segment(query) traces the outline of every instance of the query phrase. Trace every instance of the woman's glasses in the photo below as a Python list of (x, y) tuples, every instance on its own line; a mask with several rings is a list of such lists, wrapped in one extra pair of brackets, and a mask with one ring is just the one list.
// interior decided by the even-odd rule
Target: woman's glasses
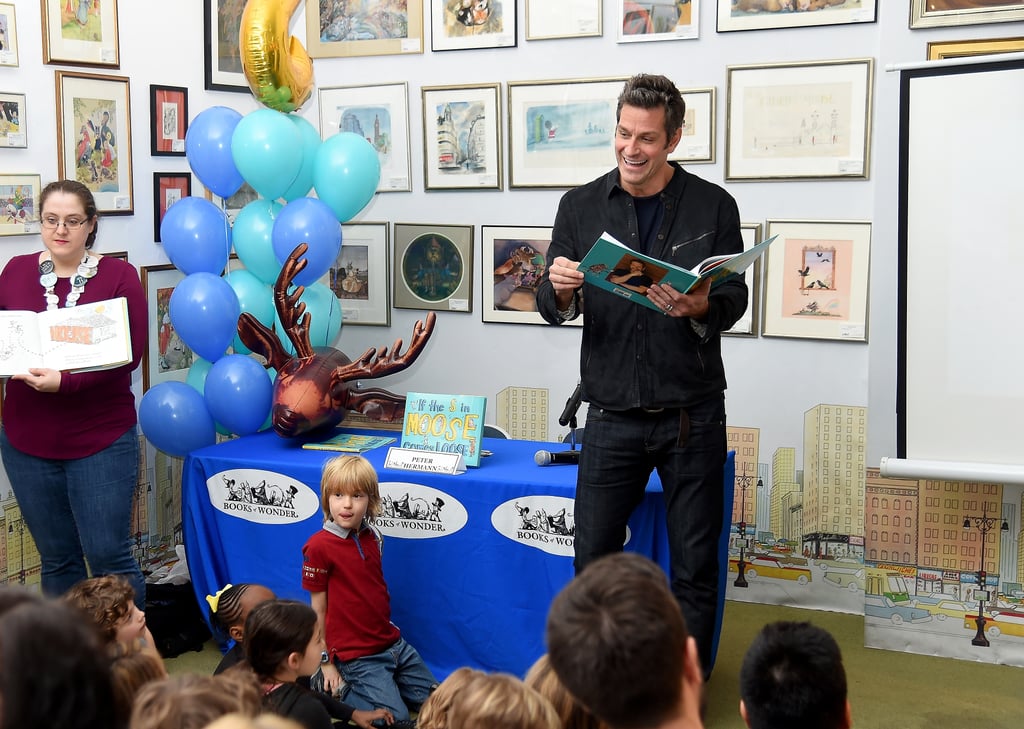
[(82, 218), (74, 217), (62, 219), (55, 216), (44, 216), (41, 220), (42, 227), (49, 230), (55, 230), (63, 224), (66, 229), (70, 231), (76, 231), (89, 222), (89, 218)]

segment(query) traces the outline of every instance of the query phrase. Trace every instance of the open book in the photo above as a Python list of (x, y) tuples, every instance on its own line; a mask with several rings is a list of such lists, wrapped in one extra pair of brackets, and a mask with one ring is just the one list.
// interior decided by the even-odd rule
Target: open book
[(116, 368), (132, 361), (132, 352), (126, 299), (121, 297), (99, 302), (40, 312), (24, 311), (0, 311), (0, 377), (27, 373), (30, 368), (46, 368), (75, 372)]
[(710, 278), (714, 287), (731, 277), (740, 274), (756, 261), (776, 236), (770, 238), (747, 250), (734, 254), (727, 254), (709, 257), (692, 269), (685, 269), (638, 252), (626, 246), (605, 231), (580, 263), (579, 270), (583, 271), (588, 282), (630, 300), (658, 310), (657, 306), (646, 297), (647, 287), (653, 284), (668, 284), (681, 293), (686, 293), (705, 279)]

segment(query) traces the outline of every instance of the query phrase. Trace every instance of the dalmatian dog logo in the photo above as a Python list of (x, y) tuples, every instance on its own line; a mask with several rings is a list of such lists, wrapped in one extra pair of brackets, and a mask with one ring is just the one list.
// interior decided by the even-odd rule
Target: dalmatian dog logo
[(321, 510), (318, 494), (304, 484), (288, 476), (274, 472), (252, 469), (233, 469), (216, 473), (206, 481), (211, 504), (224, 513), (258, 523), (281, 524), (301, 522)]
[(458, 532), (468, 522), (468, 514), (464, 506), (451, 495), (423, 485), (403, 482), (381, 482), (379, 486), (381, 497), (381, 514), (371, 522), (386, 536), (413, 539), (421, 539), (441, 537)]

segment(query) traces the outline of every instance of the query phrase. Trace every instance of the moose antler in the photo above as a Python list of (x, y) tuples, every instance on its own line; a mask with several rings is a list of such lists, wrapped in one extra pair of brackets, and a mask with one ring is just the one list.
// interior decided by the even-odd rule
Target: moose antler
[(313, 356), (313, 348), (310, 341), (309, 328), (310, 317), (306, 310), (306, 304), (299, 299), (305, 291), (304, 286), (297, 286), (292, 293), (288, 295), (288, 290), (295, 278), (308, 264), (308, 259), (300, 258), (308, 249), (309, 245), (303, 241), (289, 255), (283, 264), (274, 288), (274, 297), (276, 309), (286, 334), (294, 346), (297, 357), (305, 359)]
[(338, 383), (351, 381), (360, 378), (376, 378), (402, 371), (415, 361), (425, 346), (430, 337), (436, 322), (436, 313), (429, 312), (425, 323), (418, 319), (413, 328), (413, 335), (406, 353), (400, 353), (403, 343), (401, 338), (397, 339), (389, 351), (389, 347), (369, 348), (356, 360), (337, 370), (334, 374), (333, 380)]

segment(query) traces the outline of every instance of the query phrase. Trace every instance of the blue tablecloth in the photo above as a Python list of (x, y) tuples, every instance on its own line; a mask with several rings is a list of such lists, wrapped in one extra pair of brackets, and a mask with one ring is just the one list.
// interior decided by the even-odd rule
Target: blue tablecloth
[[(566, 445), (484, 438), (483, 448), (493, 452), (478, 467), (456, 476), (384, 469), (387, 446), (363, 453), (378, 470), (385, 510), (377, 524), (384, 534), (384, 568), (392, 599), (392, 618), (440, 679), (462, 666), (522, 674), (544, 650), (544, 623), (551, 599), (572, 576), (573, 498), (576, 466), (536, 466), (533, 458), (537, 450), (563, 451)], [(301, 546), (323, 524), (318, 492), (322, 464), (338, 453), (301, 449), (301, 442), (263, 433), (195, 451), (186, 460), (183, 478), (183, 532), (192, 582), (200, 602), (227, 583), (256, 582), (267, 586), (280, 597), (309, 600), (301, 587)], [(631, 519), (626, 549), (649, 555), (667, 569), (668, 557), (661, 485), (654, 475), (644, 500)], [(731, 514), (732, 456), (723, 475), (727, 493), (727, 518)], [(727, 528), (722, 539), (721, 597), (725, 595)]]

